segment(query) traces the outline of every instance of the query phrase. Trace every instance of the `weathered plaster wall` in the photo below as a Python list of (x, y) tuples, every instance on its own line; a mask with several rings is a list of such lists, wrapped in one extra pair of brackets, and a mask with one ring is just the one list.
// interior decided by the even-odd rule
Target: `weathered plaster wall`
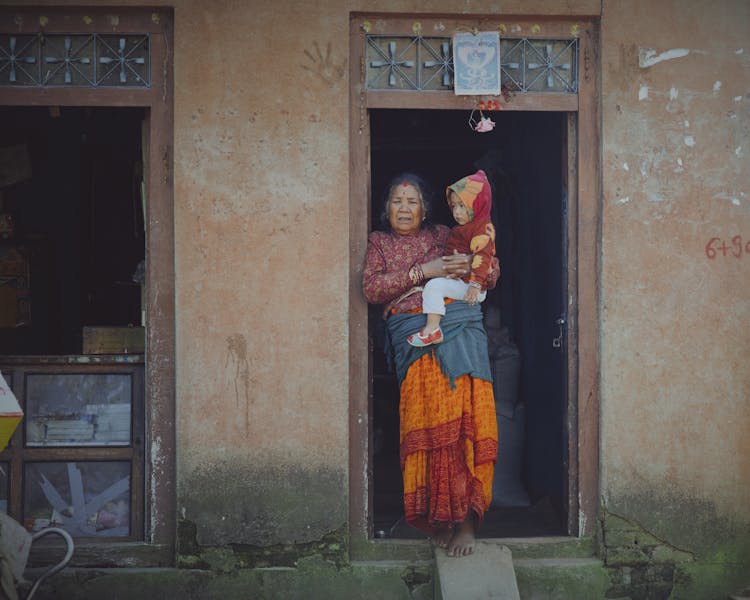
[[(315, 5), (299, 0), (214, 0), (126, 0), (119, 2), (92, 0), (89, 5), (174, 6), (174, 157), (176, 265), (178, 513), (189, 545), (243, 544), (251, 547), (315, 541), (346, 528), (348, 499), (348, 253), (348, 26), (350, 11), (427, 13), (600, 14), (600, 0), (467, 1), (431, 0), (330, 1)], [(35, 5), (81, 5), (78, 0), (35, 1)]]
[(607, 509), (705, 563), (750, 564), (750, 506), (747, 501), (750, 485), (750, 339), (746, 333), (750, 315), (750, 42), (750, 4), (741, 0), (707, 3), (699, 1), (604, 1), (602, 23), (603, 143), (602, 304), (601, 398), (602, 496)]
[[(601, 482), (604, 506), (614, 517), (605, 544), (612, 567), (628, 566), (654, 556), (629, 557), (619, 548), (668, 546), (672, 562), (707, 565), (720, 578), (726, 565), (748, 565), (750, 523), (750, 376), (747, 368), (750, 274), (750, 5), (743, 0), (630, 0), (395, 1), (334, 0), (314, 6), (302, 1), (138, 0), (119, 4), (175, 6), (175, 196), (177, 299), (178, 510), (191, 545), (241, 544), (249, 554), (257, 547), (314, 542), (340, 533), (347, 523), (348, 295), (348, 16), (350, 11), (602, 15), (602, 45)], [(688, 582), (701, 579), (700, 566), (681, 566)], [(80, 5), (80, 0), (56, 0), (47, 4)]]
[(305, 3), (253, 3), (252, 10), (243, 2), (179, 2), (175, 9), (175, 132), (176, 234), (178, 293), (178, 384), (179, 506), (182, 518), (195, 522), (200, 544), (306, 542), (342, 527), (346, 521), (347, 415), (347, 326), (347, 277), (341, 257), (346, 256), (347, 115), (346, 45), (328, 43), (347, 38), (347, 19), (309, 14)]

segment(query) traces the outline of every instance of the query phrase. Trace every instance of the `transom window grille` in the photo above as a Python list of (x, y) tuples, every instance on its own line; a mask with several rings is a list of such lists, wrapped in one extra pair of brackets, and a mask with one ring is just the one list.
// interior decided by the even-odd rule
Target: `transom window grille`
[(0, 86), (38, 87), (53, 86), (92, 87), (150, 87), (150, 39), (148, 34), (51, 34), (39, 33), (30, 35), (0, 34)]
[[(366, 55), (366, 90), (382, 90), (453, 91), (453, 64), (452, 37), (395, 36), (368, 35)], [(503, 89), (517, 93), (577, 93), (578, 39), (562, 39), (501, 38), (501, 85)]]

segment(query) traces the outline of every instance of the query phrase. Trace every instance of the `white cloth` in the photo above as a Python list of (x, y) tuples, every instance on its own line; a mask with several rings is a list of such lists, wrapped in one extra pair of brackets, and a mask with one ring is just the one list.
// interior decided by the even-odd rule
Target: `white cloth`
[[(422, 312), (425, 314), (436, 314), (445, 315), (445, 307), (444, 298), (449, 298), (457, 300), (462, 300), (470, 286), (462, 280), (439, 277), (430, 280), (426, 283), (422, 292)], [(482, 302), (486, 297), (486, 291), (481, 291), (478, 296), (477, 302)]]

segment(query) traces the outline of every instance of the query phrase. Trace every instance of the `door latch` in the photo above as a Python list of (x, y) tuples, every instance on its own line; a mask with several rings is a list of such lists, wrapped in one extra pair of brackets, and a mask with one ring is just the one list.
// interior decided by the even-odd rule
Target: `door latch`
[(552, 343), (553, 348), (562, 348), (562, 341), (564, 332), (563, 328), (566, 322), (564, 318), (561, 315), (555, 322), (558, 327), (558, 333), (557, 337), (553, 338)]

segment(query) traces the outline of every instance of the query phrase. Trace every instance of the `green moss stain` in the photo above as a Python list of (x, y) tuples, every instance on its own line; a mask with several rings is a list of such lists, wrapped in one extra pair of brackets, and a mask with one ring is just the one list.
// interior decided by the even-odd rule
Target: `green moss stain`
[(604, 554), (603, 559), (608, 566), (637, 565), (647, 565), (653, 562), (681, 562), (693, 560), (693, 555), (688, 551), (673, 546), (666, 541), (655, 536), (633, 521), (604, 510), (602, 522), (602, 543)]
[(700, 562), (679, 565), (675, 577), (675, 584), (671, 600), (702, 600), (710, 598), (719, 598), (723, 600), (731, 593), (740, 593), (750, 586), (750, 539), (746, 538), (729, 543), (717, 549)]
[(194, 533), (186, 530), (185, 541), (189, 543), (192, 538), (199, 546), (219, 546), (234, 544), (261, 547), (302, 544), (319, 540), (345, 523), (348, 516), (346, 472), (327, 467), (310, 468), (282, 463), (257, 465), (241, 462), (234, 458), (206, 463), (186, 474), (180, 483), (179, 502), (184, 518), (195, 526)]
[[(657, 532), (647, 529), (638, 518), (616, 514), (606, 509), (602, 510), (600, 535), (603, 560), (610, 573), (611, 585), (606, 594), (606, 598), (661, 598), (675, 600), (705, 600), (725, 597), (750, 582), (750, 537), (746, 525), (729, 525), (725, 519), (717, 518), (713, 510), (698, 511), (697, 506), (706, 509), (706, 504), (689, 501), (686, 506), (690, 511), (675, 510), (672, 516), (675, 522), (672, 528), (663, 513), (645, 522), (656, 524)], [(697, 530), (706, 533), (693, 547), (694, 535), (686, 533), (684, 520), (694, 523)], [(679, 539), (679, 547), (672, 542)], [(689, 520), (683, 517), (689, 513)]]
[(381, 565), (369, 564), (365, 567), (350, 565), (340, 567), (319, 556), (302, 557), (295, 568), (280, 567), (236, 570), (230, 573), (222, 572), (158, 569), (117, 570), (87, 571), (85, 576), (66, 570), (47, 581), (35, 596), (35, 600), (89, 600), (95, 598), (106, 598), (114, 600), (141, 600), (145, 598), (178, 598), (182, 600), (208, 600), (231, 599), (276, 600), (432, 600), (429, 587), (424, 585), (412, 593), (403, 579), (404, 567), (390, 564)]
[(410, 566), (402, 571), (401, 578), (409, 590), (412, 594), (421, 587), (432, 582), (432, 568), (419, 567), (415, 566)]
[(602, 600), (611, 585), (609, 574), (601, 562), (593, 559), (558, 559), (522, 559), (514, 562), (517, 582), (521, 598), (533, 598), (541, 600)]
[(295, 544), (275, 544), (264, 546), (245, 544), (231, 544), (224, 546), (200, 546), (194, 536), (195, 524), (182, 520), (178, 527), (179, 538), (178, 547), (178, 566), (183, 568), (202, 569), (227, 573), (242, 569), (277, 567), (296, 567), (299, 560), (304, 557), (317, 556), (337, 566), (343, 566), (348, 561), (346, 541), (348, 536), (347, 528), (343, 525), (336, 530), (323, 536), (318, 540)]
[(235, 544), (230, 545), (236, 556), (241, 558), (243, 567), (295, 566), (300, 558), (318, 556), (327, 561), (338, 566), (345, 564), (348, 559), (346, 548), (347, 528), (343, 524), (339, 529), (325, 535), (318, 540), (305, 543), (293, 544), (277, 544), (264, 547), (244, 544)]
[(199, 545), (197, 541), (197, 528), (195, 523), (185, 519), (178, 521), (177, 532), (177, 544), (178, 552), (184, 554), (197, 554), (199, 551)]
[(750, 521), (740, 522), (719, 513), (715, 505), (709, 501), (688, 496), (685, 492), (668, 490), (666, 486), (663, 490), (656, 489), (640, 494), (627, 494), (609, 502), (603, 512), (605, 519), (615, 515), (636, 526), (666, 546), (690, 554), (692, 559), (700, 561), (707, 559), (728, 540), (738, 539), (750, 536)]

